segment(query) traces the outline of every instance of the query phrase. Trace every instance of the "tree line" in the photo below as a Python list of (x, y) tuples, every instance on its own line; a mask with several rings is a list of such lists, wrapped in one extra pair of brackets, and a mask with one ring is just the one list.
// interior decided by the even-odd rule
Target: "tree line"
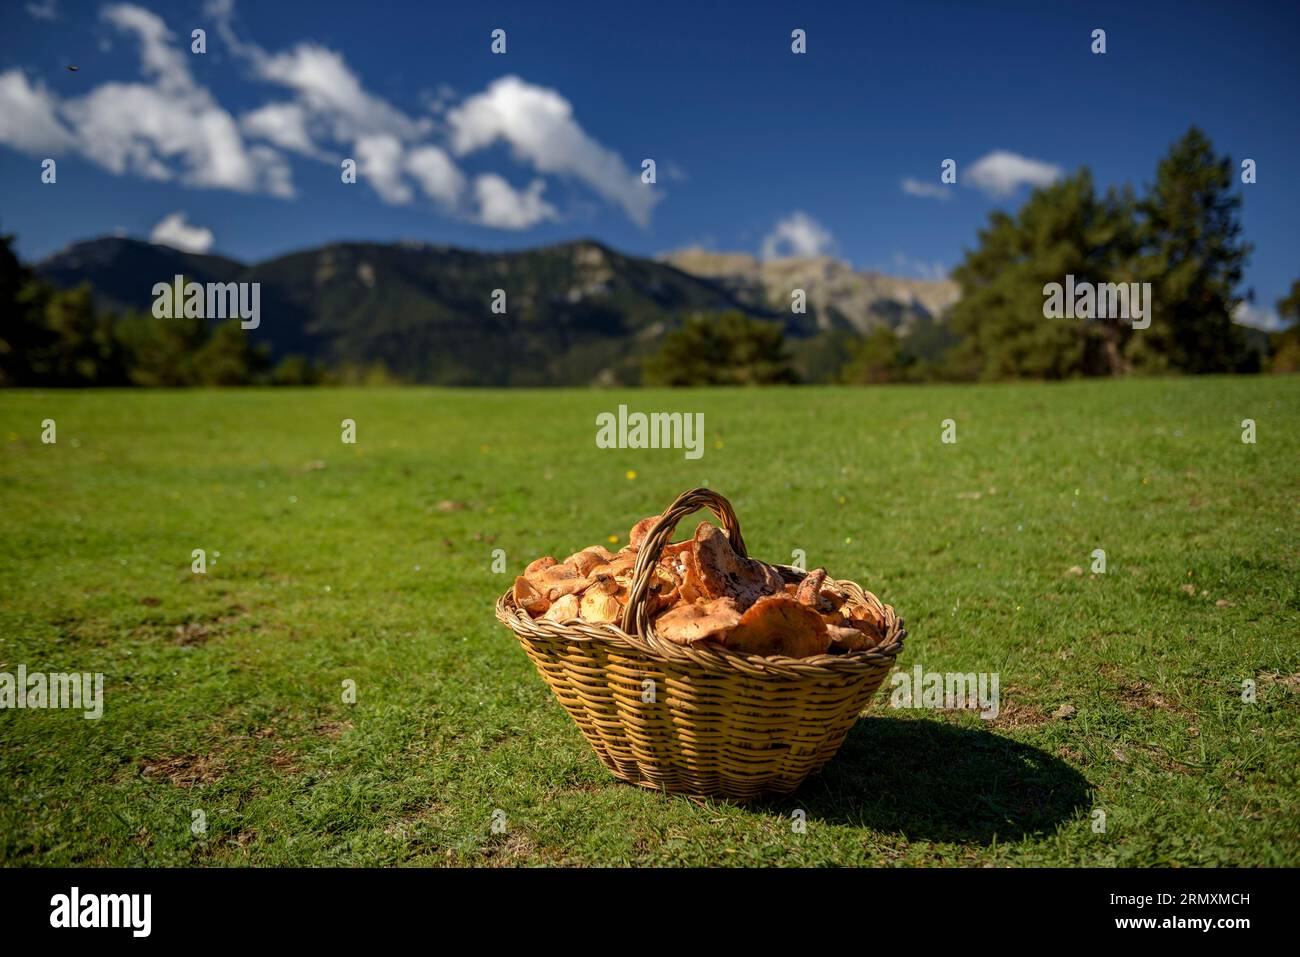
[[(1300, 279), (1276, 305), (1281, 318), (1293, 322), (1285, 331), (1255, 337), (1232, 319), (1244, 300), (1239, 290), (1251, 246), (1243, 238), (1232, 160), (1216, 154), (1206, 134), (1193, 127), (1159, 160), (1152, 185), (1140, 196), (1129, 186), (1099, 193), (1087, 168), (1034, 191), (1016, 214), (995, 211), (953, 274), (961, 295), (943, 322), (954, 342), (937, 357), (924, 357), (910, 340), (883, 324), (863, 337), (833, 336), (828, 345), (840, 355), (839, 364), (820, 362), (820, 377), (847, 383), (948, 380), (1056, 379), (1136, 374), (1297, 371), (1300, 357)], [(741, 381), (788, 382), (794, 375), (795, 359), (776, 326), (736, 314), (714, 324), (697, 319), (669, 336), (659, 353), (646, 362), (646, 382), (667, 385)], [(1139, 329), (1123, 318), (1044, 318), (1045, 287), (1069, 276), (1079, 283), (1146, 285), (1149, 326)]]

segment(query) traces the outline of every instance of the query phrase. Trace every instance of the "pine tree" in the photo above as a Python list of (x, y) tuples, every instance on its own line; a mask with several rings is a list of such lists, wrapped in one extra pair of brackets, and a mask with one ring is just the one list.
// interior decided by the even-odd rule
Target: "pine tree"
[(792, 383), (797, 379), (779, 325), (750, 318), (739, 311), (731, 310), (716, 316), (695, 316), (688, 318), (682, 327), (668, 334), (658, 352), (646, 359), (642, 366), (645, 384), (676, 386), (714, 385), (750, 385)]
[(1231, 320), (1242, 299), (1237, 291), (1251, 247), (1241, 239), (1240, 196), (1232, 190), (1234, 168), (1229, 158), (1216, 156), (1208, 136), (1193, 126), (1158, 164), (1155, 182), (1139, 204), (1142, 252), (1141, 272), (1152, 284), (1152, 326), (1131, 341), (1130, 355), (1136, 365), (1151, 369), (1171, 368), (1195, 373), (1243, 370), (1248, 357), (1244, 334)]
[(915, 360), (904, 353), (900, 339), (895, 330), (885, 325), (881, 325), (870, 332), (858, 343), (849, 360), (840, 371), (840, 381), (849, 384), (871, 384), (901, 381), (906, 378), (909, 368)]
[(1134, 332), (1122, 321), (1044, 318), (1045, 286), (1073, 275), (1076, 283), (1128, 282), (1132, 277), (1137, 236), (1132, 195), (1111, 189), (1104, 197), (1097, 197), (1090, 172), (1085, 168), (1074, 175), (1034, 191), (1015, 217), (997, 210), (979, 233), (979, 244), (952, 273), (961, 288), (961, 297), (951, 312), (952, 327), (963, 339), (947, 362), (957, 375), (987, 379), (1024, 377), (1057, 379), (1080, 375), (1120, 374), (1128, 370), (1123, 345)]

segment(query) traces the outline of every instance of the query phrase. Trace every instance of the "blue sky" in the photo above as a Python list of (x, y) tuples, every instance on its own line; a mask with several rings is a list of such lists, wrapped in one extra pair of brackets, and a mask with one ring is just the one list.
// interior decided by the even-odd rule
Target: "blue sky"
[[(829, 252), (859, 267), (912, 276), (939, 275), (958, 263), (992, 209), (1018, 207), (1033, 184), (1087, 164), (1100, 184), (1150, 182), (1158, 158), (1191, 123), (1206, 129), (1221, 154), (1257, 160), (1258, 183), (1244, 187), (1243, 227), (1255, 249), (1244, 284), (1256, 292), (1259, 324), (1300, 272), (1297, 102), (1300, 98), (1300, 11), (1287, 3), (1142, 3), (652, 4), (279, 3), (200, 0), (162, 4), (6, 0), (0, 62), (0, 228), (18, 234), (21, 255), (39, 258), (75, 239), (121, 231), (253, 260), (335, 239), (416, 240), (509, 249), (589, 235), (638, 255), (692, 245), (754, 253)], [(341, 159), (356, 158), (362, 174), (353, 186), (339, 181)], [(957, 160), (958, 185), (939, 187), (940, 163)], [(40, 183), (40, 160), (58, 160), (57, 184)], [(207, 53), (190, 52), (190, 31), (207, 30)], [(656, 161), (657, 183), (639, 182), (643, 158)], [(1106, 29), (1106, 54), (1089, 51), (1094, 28)], [(790, 33), (806, 30), (807, 54), (792, 54)], [(489, 50), (495, 28), (506, 30), (506, 54)]]

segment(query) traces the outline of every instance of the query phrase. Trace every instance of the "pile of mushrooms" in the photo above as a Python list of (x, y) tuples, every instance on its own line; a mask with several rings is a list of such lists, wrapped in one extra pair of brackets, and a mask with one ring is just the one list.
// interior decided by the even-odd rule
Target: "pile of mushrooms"
[[(766, 563), (737, 554), (723, 530), (702, 521), (691, 539), (664, 546), (654, 568), (646, 599), (654, 630), (660, 637), (682, 645), (711, 642), (741, 654), (798, 657), (866, 650), (884, 642), (885, 623), (872, 609), (850, 603), (821, 567), (807, 573), (799, 583), (787, 583), (779, 570)], [(513, 585), (514, 605), (534, 619), (619, 624), (631, 590), (638, 552), (659, 516), (638, 521), (631, 531), (628, 545), (615, 554), (600, 546), (587, 547), (561, 562), (549, 556), (531, 562)]]

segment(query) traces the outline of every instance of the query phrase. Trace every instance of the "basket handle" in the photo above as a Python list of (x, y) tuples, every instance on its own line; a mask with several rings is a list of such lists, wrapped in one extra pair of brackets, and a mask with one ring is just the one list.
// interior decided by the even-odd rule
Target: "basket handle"
[(629, 598), (623, 614), (622, 628), (624, 632), (646, 638), (650, 624), (646, 612), (647, 598), (651, 576), (662, 551), (669, 542), (679, 521), (702, 508), (708, 508), (720, 521), (733, 549), (742, 557), (748, 556), (738, 521), (731, 505), (725, 497), (707, 488), (695, 488), (679, 495), (651, 528), (639, 549)]

